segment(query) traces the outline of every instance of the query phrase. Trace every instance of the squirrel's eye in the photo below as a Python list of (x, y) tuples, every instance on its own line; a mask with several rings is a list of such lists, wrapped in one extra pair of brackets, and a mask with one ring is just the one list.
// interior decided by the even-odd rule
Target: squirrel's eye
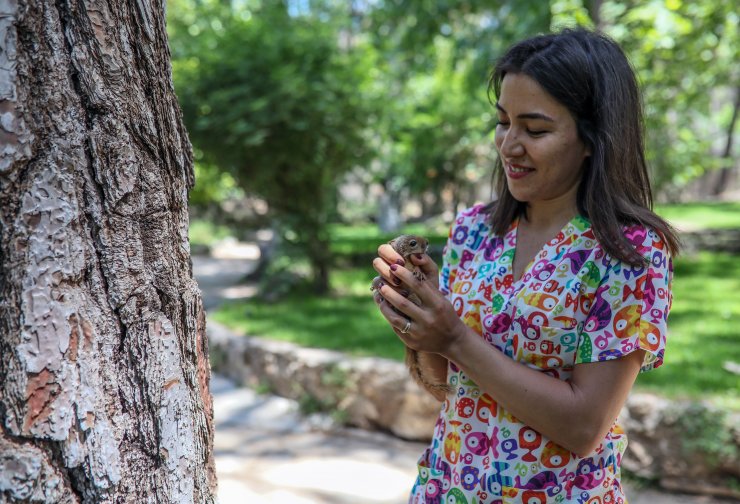
[(417, 245), (417, 241), (415, 240), (411, 240), (410, 243), (411, 246), (414, 247)]

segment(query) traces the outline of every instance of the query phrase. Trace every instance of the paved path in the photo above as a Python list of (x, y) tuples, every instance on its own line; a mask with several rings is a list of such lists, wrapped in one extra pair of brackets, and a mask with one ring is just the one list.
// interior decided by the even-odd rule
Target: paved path
[[(404, 441), (389, 435), (353, 429), (327, 429), (322, 420), (300, 416), (296, 401), (273, 396), (262, 396), (249, 389), (240, 388), (221, 376), (213, 375), (212, 383), (215, 411), (215, 452), (220, 504), (350, 504), (373, 503), (404, 504), (416, 474), (416, 460), (425, 447), (422, 443)], [(630, 504), (725, 504), (729, 502), (705, 497), (673, 494), (647, 489), (633, 488), (625, 484)]]
[[(221, 504), (321, 504), (404, 503), (416, 473), (416, 460), (426, 445), (401, 440), (389, 435), (353, 429), (332, 429), (322, 417), (304, 417), (298, 413), (297, 402), (274, 396), (260, 395), (251, 390), (238, 387), (225, 378), (214, 375), (211, 383), (215, 412), (215, 454)], [(252, 296), (255, 288), (240, 282), (255, 266), (254, 249), (243, 247), (220, 253), (218, 257), (193, 257), (194, 273), (204, 294), (204, 303), (207, 309), (213, 308), (225, 299)], [(627, 487), (630, 504), (720, 504), (729, 502), (703, 497), (679, 495)]]

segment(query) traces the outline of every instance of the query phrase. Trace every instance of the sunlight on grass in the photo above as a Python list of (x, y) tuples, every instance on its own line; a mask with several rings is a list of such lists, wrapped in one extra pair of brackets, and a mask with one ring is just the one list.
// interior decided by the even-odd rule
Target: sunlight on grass
[[(725, 362), (740, 363), (740, 262), (735, 255), (703, 252), (694, 256), (681, 257), (675, 262), (674, 302), (669, 321), (669, 333), (665, 364), (659, 369), (639, 375), (636, 388), (658, 393), (670, 397), (710, 398), (732, 409), (740, 410), (740, 393), (738, 389), (738, 376), (722, 368)], [(227, 304), (211, 315), (214, 319), (246, 334), (288, 341), (304, 346), (342, 351), (357, 356), (374, 356), (402, 360), (404, 353), (403, 346), (378, 312), (372, 299), (369, 285), (375, 273), (368, 264), (368, 268), (335, 269), (332, 273), (333, 296), (322, 297), (296, 292), (278, 303), (268, 303), (256, 300)]]
[(656, 212), (670, 222), (679, 229), (687, 230), (740, 228), (740, 202), (697, 202), (669, 205), (662, 205), (656, 206)]
[(365, 224), (352, 226), (342, 225), (334, 225), (330, 227), (332, 239), (331, 251), (337, 255), (368, 254), (374, 254), (380, 244), (385, 243), (401, 234), (416, 234), (426, 237), (432, 246), (440, 250), (446, 244), (448, 229), (432, 228), (419, 224), (407, 225), (397, 232), (388, 234), (381, 233), (376, 224)]
[(369, 289), (374, 273), (372, 268), (335, 271), (332, 277), (335, 294), (329, 297), (318, 297), (311, 295), (293, 295), (277, 303), (268, 303), (256, 300), (228, 304), (220, 308), (212, 315), (215, 320), (246, 334), (267, 337), (295, 343), (303, 346), (336, 350), (359, 356), (376, 356), (402, 361), (404, 353), (403, 346), (377, 310)]
[(731, 402), (736, 410), (740, 405), (740, 391), (738, 387), (738, 376), (722, 368), (726, 361), (740, 363), (740, 263), (736, 255), (704, 252), (692, 257), (676, 259), (673, 290), (674, 301), (669, 320), (669, 333), (665, 364), (657, 370), (640, 375), (637, 382), (640, 387), (672, 396), (711, 397), (722, 396), (721, 400)]

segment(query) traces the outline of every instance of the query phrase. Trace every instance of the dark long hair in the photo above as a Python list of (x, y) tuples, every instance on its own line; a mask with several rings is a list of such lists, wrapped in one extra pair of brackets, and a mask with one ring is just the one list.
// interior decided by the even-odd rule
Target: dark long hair
[[(509, 73), (523, 74), (534, 80), (548, 93), (569, 110), (575, 120), (579, 137), (591, 149), (591, 154), (584, 162), (583, 173), (577, 194), (578, 211), (590, 220), (595, 234), (608, 254), (633, 266), (646, 261), (630, 244), (623, 233), (623, 226), (638, 223), (653, 229), (661, 235), (673, 256), (679, 251), (679, 239), (671, 226), (652, 211), (652, 192), (644, 153), (642, 103), (634, 71), (620, 47), (606, 35), (582, 29), (565, 29), (561, 33), (537, 36), (514, 44), (496, 64), (489, 82), (489, 97), (499, 98), (503, 79)], [(499, 199), (488, 206), (493, 232), (502, 236), (514, 220), (525, 212), (527, 203), (516, 201), (508, 189), (500, 156), (494, 169)]]

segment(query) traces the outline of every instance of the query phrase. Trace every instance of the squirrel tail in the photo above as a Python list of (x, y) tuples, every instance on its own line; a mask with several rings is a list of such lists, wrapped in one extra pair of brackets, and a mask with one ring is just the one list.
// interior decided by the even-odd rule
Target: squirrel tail
[(422, 370), (419, 360), (419, 355), (417, 351), (406, 346), (406, 355), (405, 360), (411, 376), (417, 384), (432, 394), (436, 398), (443, 401), (445, 396), (453, 390), (447, 383), (433, 383), (428, 380)]

